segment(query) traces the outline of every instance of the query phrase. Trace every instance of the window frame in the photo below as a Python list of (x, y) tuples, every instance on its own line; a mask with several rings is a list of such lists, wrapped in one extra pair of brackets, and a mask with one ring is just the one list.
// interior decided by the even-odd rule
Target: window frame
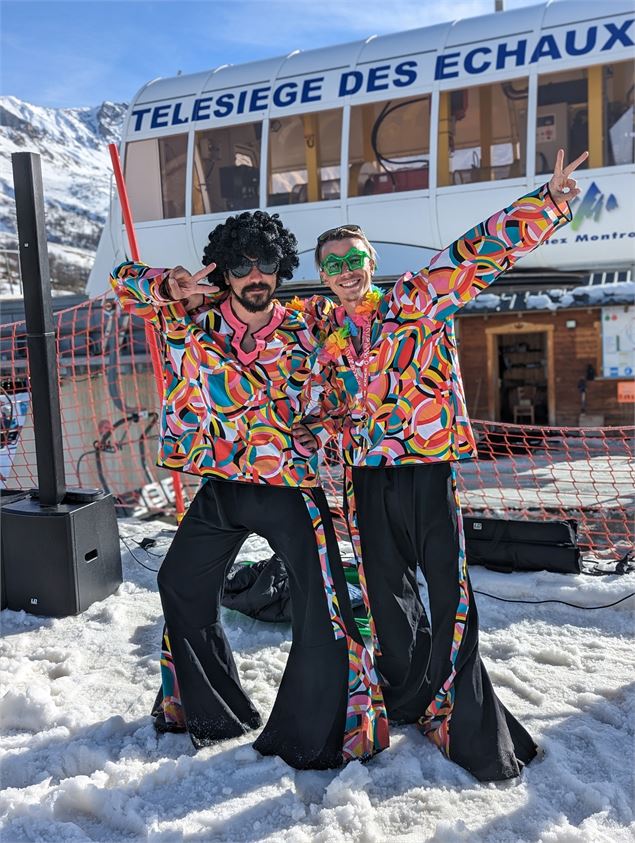
[[(268, 113), (266, 122), (267, 124), (266, 145), (261, 148), (266, 151), (265, 190), (261, 197), (264, 201), (261, 206), (268, 209), (298, 209), (304, 207), (320, 208), (326, 205), (345, 201), (344, 186), (343, 148), (344, 130), (346, 119), (345, 115), (350, 109), (347, 104), (342, 104), (326, 102), (323, 108), (308, 110), (295, 109), (291, 112), (279, 115)], [(328, 112), (339, 113), (341, 117), (341, 123), (338, 166), (340, 172), (339, 183), (340, 189), (338, 198), (327, 198), (309, 199), (308, 194), (314, 190), (310, 186), (311, 176), (309, 172), (310, 168), (310, 163), (305, 155), (305, 161), (307, 165), (307, 200), (294, 203), (290, 202), (284, 203), (270, 201), (272, 196), (284, 194), (270, 194), (271, 183), (270, 179), (273, 174), (271, 170), (271, 123), (275, 120), (286, 120), (298, 118), (303, 121), (307, 118), (315, 117)], [(313, 187), (320, 191), (323, 183), (318, 174), (323, 167), (318, 160), (315, 169), (318, 177), (317, 182)], [(264, 120), (263, 122), (263, 140), (264, 136)]]

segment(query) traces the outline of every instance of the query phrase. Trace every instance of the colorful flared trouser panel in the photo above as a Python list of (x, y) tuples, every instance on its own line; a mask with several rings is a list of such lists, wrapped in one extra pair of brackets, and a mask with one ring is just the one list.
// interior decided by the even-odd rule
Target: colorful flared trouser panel
[(351, 468), (344, 466), (344, 513), (356, 563), (362, 597), (368, 620), (372, 643), (375, 656), (381, 655), (380, 643), (378, 639), (369, 601), (367, 585), (364, 569), (360, 538), (357, 519), (357, 514)]
[(358, 643), (347, 635), (349, 662), (348, 699), (347, 715), (343, 745), (343, 760), (364, 759), (388, 747), (389, 743), (388, 722), (382, 693), (373, 664), (372, 657), (366, 647)]
[(185, 718), (181, 704), (180, 691), (172, 657), (167, 627), (164, 626), (162, 641), (161, 660), (160, 658), (163, 695), (162, 708), (166, 723), (185, 727)]
[(317, 541), (324, 587), (334, 632), (336, 638), (346, 637), (349, 667), (347, 715), (342, 750), (344, 761), (367, 758), (389, 745), (387, 716), (382, 693), (372, 656), (364, 646), (358, 643), (346, 633), (346, 627), (340, 612), (329, 563), (326, 536), (320, 512), (309, 492), (303, 490), (303, 496), (312, 521)]
[(464, 530), (457, 485), (457, 474), (455, 465), (451, 464), (452, 486), (456, 511), (459, 545), (458, 568), (459, 600), (455, 617), (450, 657), (451, 671), (418, 723), (425, 735), (449, 757), (450, 749), (450, 727), (455, 695), (454, 681), (456, 676), (456, 666), (458, 654), (464, 635), (469, 605), (469, 598)]
[(337, 596), (331, 573), (325, 533), (321, 515), (318, 507), (309, 493), (303, 490), (302, 494), (310, 516), (312, 520), (313, 527), (317, 543), (324, 589), (334, 633), (336, 640), (347, 636), (346, 629), (342, 619)]

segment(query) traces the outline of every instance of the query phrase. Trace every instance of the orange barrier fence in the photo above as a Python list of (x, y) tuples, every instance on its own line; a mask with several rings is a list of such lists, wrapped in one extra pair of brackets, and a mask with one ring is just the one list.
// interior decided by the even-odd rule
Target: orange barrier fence
[[(113, 493), (121, 516), (151, 517), (175, 512), (174, 486), (170, 473), (155, 466), (158, 437), (159, 406), (142, 322), (120, 312), (111, 298), (103, 297), (55, 314), (62, 418), (67, 486), (100, 487)], [(635, 490), (634, 427), (606, 428), (566, 428), (517, 426), (476, 420), (474, 424), (480, 459), (462, 463), (459, 471), (463, 507), (466, 514), (537, 520), (573, 518), (578, 522), (579, 541), (583, 548), (621, 550), (634, 542)], [(0, 487), (26, 490), (37, 485), (37, 479), (24, 322), (0, 325)], [(341, 503), (341, 467), (330, 459), (323, 465), (323, 482), (335, 512)], [(197, 478), (183, 474), (183, 493), (187, 503), (199, 487)]]

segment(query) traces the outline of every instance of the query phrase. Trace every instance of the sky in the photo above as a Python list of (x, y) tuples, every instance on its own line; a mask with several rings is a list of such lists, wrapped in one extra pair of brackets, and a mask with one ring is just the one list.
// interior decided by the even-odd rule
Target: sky
[[(451, 3), (434, 0), (367, 0), (354, 6), (339, 0), (153, 0), (0, 0), (1, 93), (41, 106), (60, 107), (96, 106), (105, 100), (128, 103), (143, 84), (157, 77), (202, 71), (224, 64), (236, 64), (284, 55), (296, 49), (305, 50), (428, 25), (454, 19), (490, 13), (495, 10), (495, 0), (457, 0)], [(504, 0), (505, 10), (535, 4), (538, 0)]]

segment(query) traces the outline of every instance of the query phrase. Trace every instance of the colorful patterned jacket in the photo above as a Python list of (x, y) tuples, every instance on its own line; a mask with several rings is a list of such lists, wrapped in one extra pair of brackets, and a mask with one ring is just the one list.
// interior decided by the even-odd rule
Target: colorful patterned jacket
[[(318, 486), (318, 457), (295, 444), (290, 433), (291, 426), (316, 410), (324, 373), (316, 361), (320, 345), (301, 314), (275, 302), (271, 322), (254, 334), (256, 348), (247, 354), (239, 345), (248, 327), (234, 314), (229, 297), (221, 295), (209, 309), (191, 318), (182, 303), (167, 301), (158, 290), (167, 270), (150, 268), (140, 263), (125, 262), (116, 268), (109, 279), (123, 309), (150, 321), (157, 330), (163, 346), (164, 386), (158, 464), (167, 468), (215, 478), (281, 486), (305, 487)], [(319, 424), (310, 427), (322, 442), (328, 438)]]
[[(344, 463), (351, 466), (395, 466), (469, 458), (475, 455), (475, 442), (468, 416), (460, 371), (453, 321), (453, 315), (523, 256), (547, 240), (556, 229), (571, 220), (571, 212), (557, 207), (545, 185), (492, 216), (433, 257), (429, 265), (414, 275), (408, 273), (399, 279), (392, 290), (380, 298), (376, 310), (367, 317), (365, 327), (370, 326), (371, 334), (366, 405), (361, 399), (361, 355), (356, 355), (350, 339), (340, 343), (327, 341), (336, 391), (324, 394), (325, 412), (347, 400), (352, 408), (343, 425)], [(329, 312), (329, 331), (334, 334), (343, 327), (346, 313), (340, 305)]]

